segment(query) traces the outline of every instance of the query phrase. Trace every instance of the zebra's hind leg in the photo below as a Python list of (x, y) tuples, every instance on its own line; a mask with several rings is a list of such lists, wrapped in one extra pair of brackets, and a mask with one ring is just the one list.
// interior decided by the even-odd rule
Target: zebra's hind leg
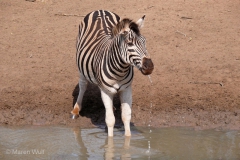
[(108, 129), (108, 136), (111, 137), (113, 136), (113, 130), (115, 123), (115, 119), (113, 111), (113, 94), (109, 93), (107, 93), (101, 89), (101, 94), (102, 100), (104, 104), (106, 111), (105, 117), (105, 121), (107, 125)]
[(77, 101), (74, 106), (74, 108), (71, 112), (71, 118), (74, 119), (78, 118), (79, 117), (79, 113), (81, 109), (83, 96), (87, 88), (88, 81), (86, 79), (83, 75), (80, 75), (79, 86), (79, 92), (78, 96)]
[(120, 93), (121, 106), (122, 112), (122, 120), (124, 124), (125, 134), (125, 136), (131, 136), (130, 125), (131, 115), (132, 99), (132, 89), (130, 85), (129, 87), (122, 91)]

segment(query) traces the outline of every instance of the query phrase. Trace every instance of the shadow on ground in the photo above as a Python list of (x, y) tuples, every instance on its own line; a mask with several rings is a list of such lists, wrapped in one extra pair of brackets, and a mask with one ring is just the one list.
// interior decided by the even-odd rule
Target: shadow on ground
[[(102, 101), (101, 96), (100, 90), (96, 85), (92, 84), (89, 83), (86, 91), (84, 95), (82, 104), (82, 108), (80, 112), (80, 116), (90, 118), (92, 123), (97, 126), (102, 125), (106, 125), (105, 122), (105, 108)], [(117, 93), (114, 97), (113, 103), (115, 110), (114, 108), (114, 113), (116, 121), (115, 124), (115, 128), (118, 128), (122, 126), (123, 124), (121, 117), (121, 107), (120, 109), (121, 104), (120, 101), (119, 96)], [(79, 91), (79, 87), (77, 83), (72, 93), (73, 99), (73, 107), (75, 103), (76, 103)]]

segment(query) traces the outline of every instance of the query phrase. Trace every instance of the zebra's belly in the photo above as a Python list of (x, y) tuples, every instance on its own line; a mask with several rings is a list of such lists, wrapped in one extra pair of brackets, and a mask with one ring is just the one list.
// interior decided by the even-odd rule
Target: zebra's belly
[(116, 94), (116, 93), (121, 91), (124, 90), (131, 85), (131, 82), (126, 84), (118, 83), (112, 84), (112, 86), (111, 87), (104, 85), (106, 86), (100, 87), (100, 88), (114, 94)]
[(80, 71), (81, 76), (84, 76), (88, 82), (92, 83), (96, 85), (98, 85), (98, 83), (93, 73), (94, 72), (88, 72), (88, 74), (82, 74), (84, 73)]
[(132, 82), (132, 78), (130, 77), (129, 77), (124, 80), (119, 81), (115, 80), (108, 80), (108, 81), (104, 83), (103, 80), (100, 80), (94, 77), (92, 73), (92, 77), (86, 76), (84, 76), (87, 80), (88, 81), (91, 83), (95, 84), (96, 85), (101, 89), (111, 93), (114, 94), (123, 90), (130, 86)]

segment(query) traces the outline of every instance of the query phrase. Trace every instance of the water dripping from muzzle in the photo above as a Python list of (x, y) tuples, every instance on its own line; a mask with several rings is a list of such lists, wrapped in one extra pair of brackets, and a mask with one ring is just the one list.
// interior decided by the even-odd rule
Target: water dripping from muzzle
[(151, 84), (152, 86), (153, 84), (153, 83), (150, 75), (148, 75), (149, 80)]

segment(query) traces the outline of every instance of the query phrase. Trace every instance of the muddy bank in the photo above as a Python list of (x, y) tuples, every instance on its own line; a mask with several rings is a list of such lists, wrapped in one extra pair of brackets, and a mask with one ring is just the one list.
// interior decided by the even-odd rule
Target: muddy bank
[[(149, 124), (151, 119), (151, 125), (155, 127), (180, 126), (190, 126), (200, 129), (210, 128), (227, 129), (240, 129), (240, 50), (239, 46), (240, 40), (239, 1), (235, 0), (230, 2), (220, 1), (204, 1), (198, 2), (186, 1), (174, 3), (166, 1), (159, 1), (151, 0), (147, 2), (132, 1), (128, 2), (95, 2), (91, 3), (83, 1), (61, 1), (50, 0), (30, 2), (26, 1), (15, 2), (4, 0), (0, 2), (1, 25), (0, 50), (1, 59), (0, 64), (1, 69), (0, 82), (0, 124), (17, 125), (42, 125), (57, 124), (87, 127), (91, 126), (104, 125), (105, 110), (101, 100), (99, 90), (90, 85), (84, 97), (82, 116), (76, 120), (69, 119), (70, 112), (77, 94), (78, 72), (75, 63), (75, 41), (78, 30), (78, 25), (84, 15), (95, 9), (108, 9), (123, 17), (129, 17), (137, 20), (141, 15), (146, 14), (146, 23), (141, 32), (147, 38), (147, 48), (155, 65), (155, 69), (152, 75), (153, 85), (150, 85), (148, 78), (136, 70), (133, 86), (133, 102), (132, 125), (145, 126)], [(117, 127), (122, 125), (118, 97), (114, 102)]]

